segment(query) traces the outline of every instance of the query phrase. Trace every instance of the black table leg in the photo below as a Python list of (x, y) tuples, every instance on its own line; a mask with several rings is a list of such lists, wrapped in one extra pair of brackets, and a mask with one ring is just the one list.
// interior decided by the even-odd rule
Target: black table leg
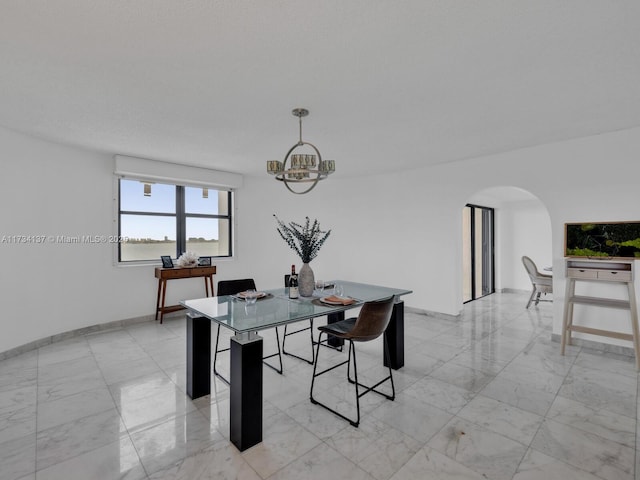
[(197, 317), (188, 312), (186, 316), (187, 324), (187, 394), (192, 400), (210, 394), (211, 368), (211, 320), (203, 317)]
[[(331, 313), (327, 315), (327, 323), (330, 324), (335, 323), (341, 321), (345, 319), (345, 311), (335, 313)], [(332, 347), (337, 348), (344, 346), (344, 340), (328, 334), (327, 344)]]
[(237, 334), (231, 338), (230, 363), (230, 440), (241, 452), (262, 441), (263, 387), (263, 370), (262, 366), (263, 348), (263, 338), (254, 333)]
[[(396, 370), (404, 366), (404, 302), (401, 301), (394, 304), (391, 320), (384, 334), (386, 341), (384, 344), (384, 350), (386, 351), (388, 346), (389, 357), (391, 363), (390, 367)], [(385, 351), (384, 362), (384, 366), (388, 366), (386, 359), (386, 353)]]

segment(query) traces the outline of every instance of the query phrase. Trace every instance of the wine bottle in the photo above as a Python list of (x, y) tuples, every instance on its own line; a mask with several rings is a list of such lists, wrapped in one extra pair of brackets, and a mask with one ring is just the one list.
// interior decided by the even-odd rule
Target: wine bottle
[(291, 274), (289, 278), (289, 299), (295, 299), (299, 298), (298, 283), (298, 277), (295, 271), (295, 265), (292, 265), (291, 270)]

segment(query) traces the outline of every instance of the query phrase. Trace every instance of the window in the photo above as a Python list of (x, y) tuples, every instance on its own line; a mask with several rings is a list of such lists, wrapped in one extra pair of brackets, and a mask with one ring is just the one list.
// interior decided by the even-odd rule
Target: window
[(157, 260), (163, 255), (169, 255), (176, 258), (186, 251), (191, 251), (200, 256), (229, 257), (232, 253), (231, 191), (206, 188), (147, 182), (121, 178), (119, 182), (119, 206), (118, 210), (119, 236), (124, 240), (119, 243), (118, 260), (122, 262)]

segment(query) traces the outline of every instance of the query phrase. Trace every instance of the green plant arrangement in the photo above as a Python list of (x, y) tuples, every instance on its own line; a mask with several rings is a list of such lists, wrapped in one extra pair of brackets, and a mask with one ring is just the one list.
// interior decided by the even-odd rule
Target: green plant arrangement
[(278, 225), (277, 231), (290, 248), (294, 250), (301, 259), (303, 263), (310, 263), (317, 255), (321, 247), (329, 236), (332, 230), (324, 231), (320, 230), (320, 223), (315, 219), (311, 225), (310, 217), (305, 217), (305, 222), (304, 226), (294, 222), (291, 222), (287, 225), (274, 214)]

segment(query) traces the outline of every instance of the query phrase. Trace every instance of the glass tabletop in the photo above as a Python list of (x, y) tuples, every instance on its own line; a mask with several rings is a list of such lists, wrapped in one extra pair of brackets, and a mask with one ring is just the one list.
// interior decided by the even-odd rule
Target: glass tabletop
[(384, 287), (344, 281), (330, 281), (331, 284), (340, 283), (344, 288), (344, 296), (353, 298), (356, 302), (348, 306), (340, 305), (330, 305), (322, 303), (320, 299), (333, 293), (332, 289), (325, 289), (324, 296), (314, 291), (314, 296), (295, 299), (289, 299), (285, 288), (263, 291), (269, 295), (264, 298), (258, 300), (252, 305), (247, 304), (244, 300), (231, 296), (209, 297), (182, 301), (179, 303), (192, 312), (228, 327), (237, 333), (242, 333), (261, 330), (341, 311), (360, 306), (363, 302), (383, 299), (393, 295), (399, 296), (411, 293), (411, 290)]

